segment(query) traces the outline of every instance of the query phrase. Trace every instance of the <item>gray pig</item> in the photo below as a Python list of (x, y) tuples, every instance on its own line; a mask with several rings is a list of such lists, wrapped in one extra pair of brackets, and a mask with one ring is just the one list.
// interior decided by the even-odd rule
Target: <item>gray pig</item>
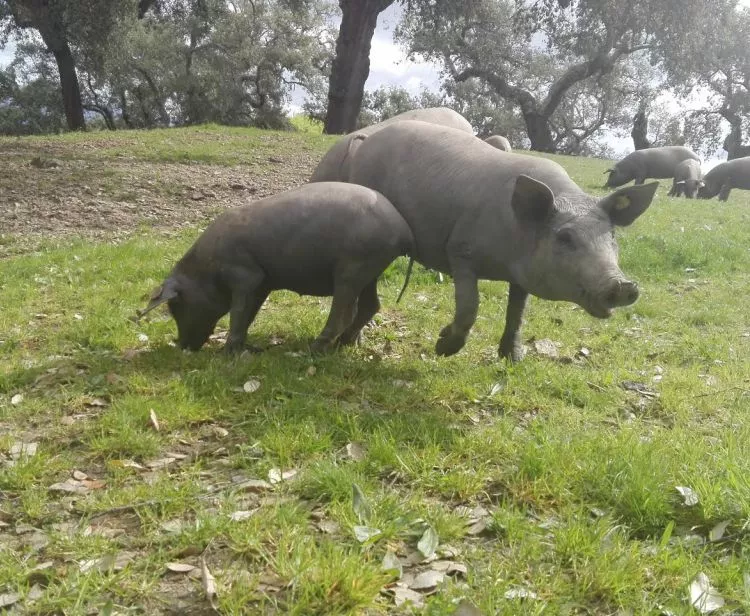
[(600, 200), (583, 192), (557, 163), (543, 158), (503, 152), (466, 133), (421, 122), (400, 122), (364, 139), (353, 158), (350, 181), (373, 188), (385, 195), (404, 217), (413, 232), (416, 244), (412, 258), (428, 267), (453, 275), (456, 301), (454, 321), (441, 330), (435, 351), (440, 355), (451, 355), (461, 350), (477, 315), (479, 297), (477, 283), (479, 279), (508, 281), (510, 286), (505, 329), (498, 349), (501, 356), (516, 361), (522, 358), (521, 329), (523, 312), (529, 293), (550, 300), (574, 301), (595, 317), (608, 318), (615, 307), (631, 305), (639, 295), (637, 284), (627, 279), (619, 268), (617, 246), (613, 231), (615, 226), (628, 226), (648, 208), (659, 183), (623, 188)]
[(732, 188), (736, 188), (750, 190), (750, 157), (744, 157), (735, 159), (718, 164), (707, 173), (703, 179), (704, 185), (699, 192), (699, 198), (710, 199), (719, 194), (719, 200), (723, 201), (727, 201)]
[(686, 198), (692, 199), (696, 198), (699, 190), (704, 184), (702, 180), (702, 174), (700, 162), (692, 159), (688, 159), (678, 164), (675, 169), (672, 188), (668, 194), (670, 196), (680, 197), (684, 194)]
[(414, 238), (404, 219), (383, 196), (371, 189), (350, 184), (328, 182), (308, 185), (226, 211), (209, 226), (177, 264), (140, 316), (166, 302), (177, 324), (179, 347), (196, 351), (206, 342), (221, 317), (229, 312), (231, 325), (224, 350), (236, 353), (244, 348), (247, 330), (270, 292), (279, 289), (288, 289), (304, 295), (334, 296), (326, 325), (312, 344), (312, 351), (321, 351), (338, 344), (351, 344), (357, 341), (361, 329), (378, 311), (377, 279), (394, 259), (411, 251)]
[(485, 142), (502, 151), (511, 152), (512, 148), (509, 141), (506, 137), (499, 135), (493, 135), (484, 140)]
[(674, 177), (676, 166), (681, 162), (688, 159), (692, 159), (700, 162), (699, 157), (687, 147), (681, 146), (664, 146), (638, 150), (631, 153), (605, 172), (610, 174), (605, 186), (612, 188), (621, 186), (635, 179), (635, 184), (643, 184), (647, 178), (654, 178), (661, 179)]
[(346, 181), (348, 177), (350, 157), (362, 138), (374, 134), (386, 126), (405, 120), (416, 120), (453, 128), (473, 134), (472, 126), (466, 119), (454, 110), (444, 107), (411, 110), (392, 117), (387, 120), (350, 133), (335, 143), (322, 159), (311, 176), (310, 182), (333, 181)]

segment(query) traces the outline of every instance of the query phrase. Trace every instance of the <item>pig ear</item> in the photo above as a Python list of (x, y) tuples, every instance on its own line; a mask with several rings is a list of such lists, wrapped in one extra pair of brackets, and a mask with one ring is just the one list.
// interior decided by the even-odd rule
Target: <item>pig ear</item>
[(519, 175), (516, 180), (511, 203), (515, 215), (518, 220), (530, 224), (537, 225), (547, 219), (554, 209), (554, 196), (550, 188), (545, 184), (526, 175)]
[(628, 226), (648, 208), (652, 201), (660, 182), (653, 182), (648, 184), (628, 186), (620, 189), (600, 200), (598, 205), (608, 213), (614, 225), (619, 226)]
[(605, 174), (614, 172), (614, 169), (612, 168), (610, 168), (606, 170), (603, 173)]
[(165, 303), (172, 299), (176, 298), (178, 295), (177, 283), (174, 279), (170, 278), (164, 282), (162, 286), (156, 289), (152, 294), (149, 303), (145, 309), (136, 311), (138, 321), (139, 320), (148, 313), (160, 305)]

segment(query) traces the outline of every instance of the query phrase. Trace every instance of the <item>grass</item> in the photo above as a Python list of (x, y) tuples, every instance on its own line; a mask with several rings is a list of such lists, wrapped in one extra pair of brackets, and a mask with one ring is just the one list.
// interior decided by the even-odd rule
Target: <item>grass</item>
[[(432, 349), (439, 329), (452, 315), (452, 288), (419, 269), (401, 305), (394, 304), (406, 265), (399, 260), (386, 273), (380, 289), (384, 307), (360, 348), (312, 358), (306, 348), (325, 320), (329, 300), (274, 294), (251, 329), (250, 342), (271, 347), (263, 354), (226, 359), (217, 341), (195, 355), (171, 347), (175, 327), (163, 312), (137, 325), (130, 318), (199, 232), (189, 229), (166, 237), (146, 229), (117, 244), (56, 241), (39, 250), (0, 261), (0, 566), (0, 593), (17, 593), (26, 613), (210, 613), (199, 572), (169, 573), (168, 563), (206, 564), (216, 579), (218, 608), (222, 613), (367, 614), (409, 612), (379, 593), (393, 578), (380, 564), (388, 550), (411, 556), (427, 526), (437, 530), (440, 553), (467, 566), (466, 576), (448, 577), (416, 613), (451, 614), (460, 598), (468, 598), (485, 614), (688, 614), (690, 581), (702, 570), (726, 601), (725, 614), (749, 611), (747, 521), (750, 516), (750, 333), (746, 303), (750, 288), (750, 198), (736, 190), (728, 202), (671, 200), (664, 184), (649, 213), (620, 234), (622, 268), (643, 286), (640, 302), (606, 321), (596, 321), (571, 305), (532, 300), (524, 336), (558, 342), (563, 362), (532, 354), (515, 366), (495, 357), (507, 292), (505, 284), (481, 282), (480, 316), (465, 349), (455, 357), (437, 360)], [(279, 143), (322, 153), (331, 141), (323, 136), (208, 127), (195, 129), (54, 137), (44, 144), (73, 142), (87, 156), (131, 156), (140, 161), (175, 161), (233, 165), (269, 155)], [(584, 189), (600, 193), (605, 161), (557, 157)], [(84, 495), (48, 489), (73, 477), (76, 470), (95, 482)], [(277, 469), (298, 471), (293, 478), (268, 487), (246, 483)], [(464, 510), (484, 507), (483, 532), (471, 532)], [(14, 443), (38, 443), (36, 454), (10, 460)], [(700, 501), (686, 507), (675, 486), (691, 487)], [(707, 542), (712, 527), (727, 521), (726, 540)], [(361, 544), (353, 529), (362, 525), (381, 531)], [(361, 487), (369, 512), (353, 497), (353, 484)], [(532, 600), (507, 594), (520, 588), (536, 593)], [(254, 377), (260, 389), (246, 394), (242, 385)], [(622, 387), (628, 381), (639, 383), (643, 395)], [(37, 147), (31, 138), (15, 147)]]

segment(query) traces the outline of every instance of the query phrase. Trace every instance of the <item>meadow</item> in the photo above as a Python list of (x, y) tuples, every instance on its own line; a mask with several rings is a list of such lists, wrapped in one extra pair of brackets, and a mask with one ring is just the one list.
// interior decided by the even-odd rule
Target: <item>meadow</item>
[[(303, 183), (333, 139), (306, 131), (281, 133), (210, 126), (185, 129), (63, 135), (44, 138), (0, 139), (5, 171), (0, 190), (0, 610), (26, 614), (495, 614), (744, 614), (750, 612), (750, 194), (735, 190), (727, 203), (668, 198), (665, 180), (652, 206), (631, 228), (618, 230), (621, 268), (642, 286), (639, 302), (600, 321), (571, 304), (531, 300), (523, 333), (528, 357), (513, 366), (496, 357), (508, 290), (504, 283), (481, 282), (480, 316), (464, 350), (450, 358), (436, 358), (433, 348), (440, 328), (452, 319), (452, 284), (417, 266), (402, 303), (394, 303), (407, 265), (403, 258), (388, 268), (379, 287), (383, 306), (359, 347), (312, 357), (307, 348), (326, 318), (330, 299), (273, 294), (250, 329), (249, 342), (266, 351), (232, 358), (221, 353), (226, 318), (201, 353), (183, 353), (173, 345), (176, 329), (165, 310), (137, 323), (133, 316), (210, 219), (222, 208)], [(608, 161), (555, 156), (584, 190), (600, 195)]]

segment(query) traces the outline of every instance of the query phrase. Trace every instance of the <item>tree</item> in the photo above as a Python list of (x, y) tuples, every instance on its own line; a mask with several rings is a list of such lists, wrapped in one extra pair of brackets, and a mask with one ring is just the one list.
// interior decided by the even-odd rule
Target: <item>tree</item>
[(342, 12), (342, 18), (336, 43), (335, 55), (330, 74), (327, 111), (324, 126), (324, 132), (330, 134), (341, 134), (355, 131), (364, 93), (364, 87), (369, 74), (371, 43), (380, 13), (393, 4), (394, 0), (339, 0), (339, 6)]
[(68, 128), (72, 130), (80, 130), (85, 128), (84, 110), (78, 78), (74, 48), (94, 50), (105, 45), (108, 36), (123, 11), (135, 10), (134, 0), (0, 0), (0, 17), (5, 24), (6, 38), (10, 24), (18, 30), (33, 29), (38, 32), (48, 52), (53, 55), (58, 69), (60, 87)]
[[(653, 63), (660, 61), (665, 46), (678, 47), (688, 43), (693, 34), (685, 25), (713, 19), (714, 4), (709, 7), (703, 0), (573, 0), (564, 6), (552, 0), (529, 2), (506, 0), (434, 0), (408, 12), (399, 27), (398, 36), (412, 54), (419, 54), (442, 63), (447, 77), (458, 82), (476, 79), (483, 81), (505, 100), (517, 107), (523, 118), (532, 149), (554, 152), (561, 142), (558, 129), (570, 130), (575, 124), (561, 125), (559, 118), (571, 118), (559, 111), (569, 104), (577, 88), (583, 87), (591, 94), (630, 54), (648, 53)], [(601, 116), (594, 114), (596, 123), (601, 121)], [(602, 106), (601, 90), (597, 105)]]

